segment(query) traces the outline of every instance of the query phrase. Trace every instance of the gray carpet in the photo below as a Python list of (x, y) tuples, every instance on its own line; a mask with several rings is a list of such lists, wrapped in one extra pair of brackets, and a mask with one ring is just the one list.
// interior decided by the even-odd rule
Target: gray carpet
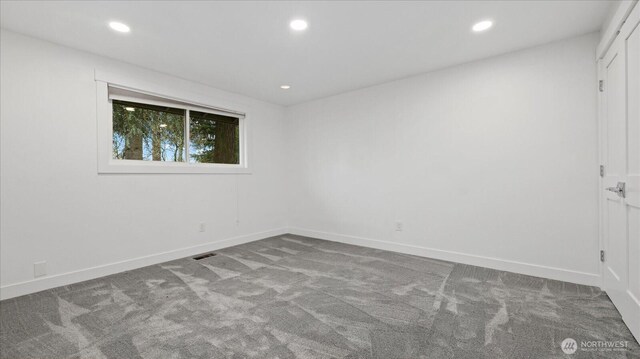
[[(422, 358), (607, 358), (640, 357), (640, 349), (605, 293), (596, 288), (314, 239), (287, 235), (220, 250), (215, 256), (197, 261), (190, 258), (182, 259), (0, 302), (0, 358)], [(593, 340), (627, 340), (629, 347), (626, 351), (579, 351), (570, 356), (561, 353), (560, 344), (567, 336), (580, 341)]]

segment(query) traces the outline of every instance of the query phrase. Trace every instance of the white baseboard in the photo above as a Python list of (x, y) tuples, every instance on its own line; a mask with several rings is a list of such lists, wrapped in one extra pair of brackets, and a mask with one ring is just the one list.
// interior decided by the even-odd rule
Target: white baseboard
[(298, 228), (289, 228), (289, 233), (304, 236), (385, 250), (437, 259), (505, 271), (585, 285), (601, 287), (601, 278), (598, 274), (582, 272), (559, 268), (482, 256), (424, 247), (398, 243), (327, 232)]
[(481, 256), (411, 245), (306, 229), (296, 228), (280, 228), (273, 230), (254, 233), (180, 249), (98, 266), (61, 274), (53, 275), (0, 287), (0, 300), (11, 298), (44, 290), (101, 277), (146, 266), (186, 257), (205, 252), (233, 246), (287, 233), (380, 249), (466, 264), (473, 265), (580, 284), (598, 286), (602, 285), (600, 275), (565, 269)]
[(0, 300), (11, 298), (48, 289), (71, 284), (117, 273), (194, 255), (227, 247), (233, 246), (287, 233), (287, 228), (281, 228), (273, 230), (248, 234), (208, 243), (150, 255), (84, 269), (76, 271), (53, 275), (13, 284), (0, 287)]

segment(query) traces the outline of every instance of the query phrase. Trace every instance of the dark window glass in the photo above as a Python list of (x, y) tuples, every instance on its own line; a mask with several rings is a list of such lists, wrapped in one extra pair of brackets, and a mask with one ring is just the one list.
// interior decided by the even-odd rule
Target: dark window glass
[(239, 118), (195, 111), (190, 111), (189, 158), (191, 163), (208, 163), (231, 164), (239, 164)]
[(185, 110), (168, 107), (113, 100), (113, 159), (181, 162), (185, 161)]

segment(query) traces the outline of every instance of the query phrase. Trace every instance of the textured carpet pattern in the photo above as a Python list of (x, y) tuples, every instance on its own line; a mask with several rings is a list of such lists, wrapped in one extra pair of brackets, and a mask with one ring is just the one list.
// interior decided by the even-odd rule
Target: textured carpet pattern
[(580, 351), (570, 357), (585, 358), (639, 357), (640, 349), (606, 295), (596, 288), (326, 241), (286, 235), (219, 250), (215, 256), (197, 261), (190, 258), (182, 259), (0, 302), (0, 358), (384, 358), (564, 358), (559, 344), (568, 336), (577, 340), (627, 340), (630, 348), (622, 352)]

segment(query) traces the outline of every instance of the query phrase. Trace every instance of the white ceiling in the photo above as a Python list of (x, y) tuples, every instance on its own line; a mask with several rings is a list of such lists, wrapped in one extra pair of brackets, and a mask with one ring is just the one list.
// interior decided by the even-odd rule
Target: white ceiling
[[(409, 1), (366, 2), (362, 1), (336, 2), (266, 2), (144, 1), (136, 2), (114, 1), (23, 2), (1, 1), (1, 27), (131, 63), (180, 77), (278, 104), (290, 105), (449, 66), (599, 30), (613, 3), (609, 1)], [(472, 33), (470, 29), (474, 22), (489, 18), (495, 20), (495, 27), (484, 33)], [(287, 26), (292, 18), (307, 18), (310, 27), (303, 33), (295, 33)], [(117, 34), (107, 27), (110, 20), (119, 20), (129, 25), (132, 30), (128, 35)], [(278, 87), (288, 83), (293, 87), (286, 91)]]

